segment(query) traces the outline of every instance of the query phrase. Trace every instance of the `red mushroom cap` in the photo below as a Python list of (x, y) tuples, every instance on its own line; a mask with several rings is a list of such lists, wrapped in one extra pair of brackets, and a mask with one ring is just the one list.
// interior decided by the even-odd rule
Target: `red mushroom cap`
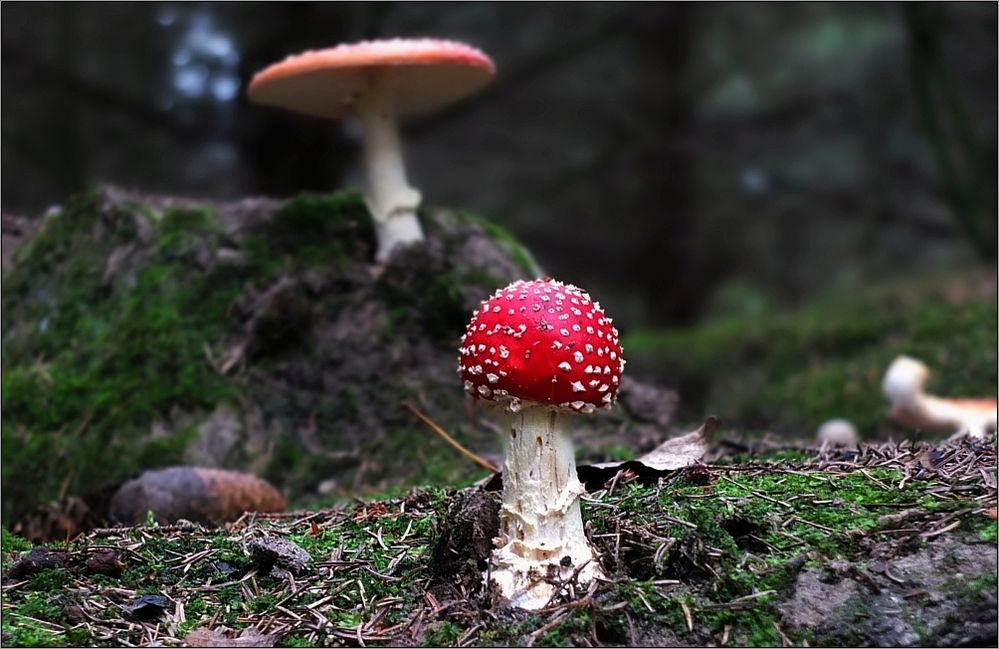
[(294, 55), (257, 73), (251, 81), (248, 91), (252, 101), (321, 117), (342, 118), (353, 113), (357, 97), (368, 91), (372, 74), (387, 74), (398, 93), (397, 110), (402, 114), (425, 113), (458, 100), (479, 90), (491, 81), (495, 73), (495, 65), (488, 56), (476, 48), (457, 42), (434, 39), (385, 39), (346, 44), (326, 49), (309, 51)]
[(458, 368), (467, 392), (478, 398), (501, 402), (516, 410), (525, 402), (581, 412), (610, 407), (615, 401), (624, 364), (617, 330), (596, 301), (579, 288), (549, 279), (530, 281), (518, 281), (498, 291), (475, 312), (462, 339)]

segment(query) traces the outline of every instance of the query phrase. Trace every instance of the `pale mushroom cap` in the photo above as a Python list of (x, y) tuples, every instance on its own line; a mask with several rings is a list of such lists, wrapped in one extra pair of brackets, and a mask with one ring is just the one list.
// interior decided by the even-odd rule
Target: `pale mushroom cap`
[(832, 419), (822, 424), (817, 432), (817, 438), (820, 443), (825, 442), (833, 446), (853, 447), (857, 445), (859, 438), (858, 432), (854, 426), (850, 421), (843, 419)]
[(929, 371), (925, 364), (913, 358), (905, 356), (899, 356), (893, 362), (885, 374), (882, 385), (884, 393), (893, 404), (898, 405), (911, 404), (917, 395), (921, 394), (924, 386), (929, 376)]
[(495, 65), (488, 56), (476, 48), (457, 42), (432, 39), (392, 39), (367, 41), (296, 54), (268, 67), (255, 75), (249, 86), (249, 97), (253, 102), (326, 118), (342, 118), (353, 114), (355, 101), (369, 88), (373, 75), (382, 75), (397, 88), (397, 109), (400, 114), (426, 113), (454, 102), (478, 91), (490, 82), (495, 73)]

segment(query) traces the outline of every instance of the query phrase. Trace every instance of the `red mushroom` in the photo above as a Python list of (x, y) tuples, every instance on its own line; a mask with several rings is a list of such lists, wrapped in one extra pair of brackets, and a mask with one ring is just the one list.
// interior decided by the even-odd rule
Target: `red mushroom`
[(503, 597), (516, 606), (531, 609), (544, 607), (556, 591), (550, 577), (576, 578), (581, 585), (602, 574), (596, 554), (585, 537), (578, 498), (585, 491), (578, 479), (567, 415), (611, 407), (615, 401), (624, 364), (618, 333), (597, 302), (579, 288), (552, 280), (518, 281), (497, 292), (475, 312), (462, 339), (458, 369), (471, 396), (492, 402), (505, 420), (505, 454), (500, 534), (492, 559), (491, 576)]
[(421, 200), (420, 192), (408, 184), (399, 143), (397, 120), (400, 115), (429, 112), (476, 92), (492, 79), (496, 68), (490, 58), (475, 48), (456, 42), (428, 39), (394, 39), (360, 42), (294, 55), (257, 73), (249, 85), (249, 96), (252, 101), (321, 117), (340, 119), (353, 115), (359, 116), (364, 128), (364, 154), (369, 186), (366, 200), (375, 222), (378, 242), (377, 260), (384, 261), (396, 246), (419, 241), (424, 238), (415, 212)]

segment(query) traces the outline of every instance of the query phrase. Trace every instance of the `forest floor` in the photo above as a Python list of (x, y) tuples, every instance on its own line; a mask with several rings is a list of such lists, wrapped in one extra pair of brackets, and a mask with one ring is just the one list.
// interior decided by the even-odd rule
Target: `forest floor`
[[(884, 290), (752, 319), (730, 317), (687, 330), (623, 331), (631, 372), (620, 385), (619, 410), (580, 423), (580, 462), (631, 459), (706, 412), (721, 416), (725, 426), (703, 463), (653, 476), (626, 472), (589, 482), (582, 513), (608, 578), (584, 588), (568, 583), (547, 609), (532, 613), (504, 609), (482, 584), (497, 526), (498, 493), (479, 468), (459, 457), (401, 406), (411, 403), (468, 447), (492, 460), (499, 441), (492, 424), (466, 402), (454, 369), (458, 335), (472, 310), (499, 285), (541, 274), (529, 252), (501, 228), (473, 215), (437, 209), (422, 213), (429, 241), (376, 268), (371, 263), (373, 229), (359, 196), (351, 193), (217, 204), (134, 194), (103, 186), (41, 220), (5, 226), (3, 310), (3, 646), (128, 645), (257, 646), (390, 645), (996, 645), (996, 441), (874, 443), (838, 452), (751, 440), (766, 431), (809, 440), (822, 420), (846, 416), (866, 440), (909, 439), (912, 432), (888, 422), (879, 381), (896, 355), (912, 353), (933, 367), (935, 395), (974, 396), (994, 391), (996, 376), (995, 281), (976, 272), (945, 283)], [(144, 469), (185, 463), (241, 469), (267, 478), (302, 512), (246, 516), (221, 528), (157, 524), (154, 518), (130, 527), (101, 527), (106, 496), (122, 481)], [(6, 530), (29, 519), (61, 529), (63, 509), (45, 509), (68, 495), (97, 513), (69, 542), (35, 546)], [(10, 254), (7, 233), (17, 231), (22, 245)]]
[(461, 490), (438, 488), (413, 490), (403, 497), (320, 511), (246, 516), (220, 529), (191, 525), (119, 527), (95, 530), (69, 543), (37, 548), (5, 532), (2, 639), (5, 646), (103, 645), (206, 646), (405, 646), (528, 645), (736, 646), (881, 645), (994, 646), (996, 642), (996, 451), (993, 443), (964, 441), (952, 443), (863, 445), (860, 450), (750, 449), (672, 472), (648, 483), (625, 471), (584, 496), (584, 520), (608, 578), (584, 588), (568, 582), (548, 608), (531, 613), (503, 608), (483, 585), (483, 572), (497, 524), (498, 493), (485, 483)]

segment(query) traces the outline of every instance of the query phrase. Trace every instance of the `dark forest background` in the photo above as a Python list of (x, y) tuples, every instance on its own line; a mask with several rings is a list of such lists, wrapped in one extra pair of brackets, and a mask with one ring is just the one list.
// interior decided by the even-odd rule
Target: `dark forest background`
[(358, 132), (353, 125), (325, 122), (248, 105), (244, 91), (252, 73), (289, 53), (372, 37), (427, 36), (464, 40), (488, 52), (498, 64), (497, 80), (485, 93), (441, 113), (408, 122), (404, 128), (409, 173), (429, 203), (472, 210), (505, 226), (529, 245), (547, 273), (588, 287), (620, 321), (653, 325), (690, 323), (709, 316), (746, 315), (909, 275), (994, 263), (996, 251), (997, 68), (996, 3), (631, 4), (627, 3), (387, 3), (51, 3), (4, 3), (2, 10), (2, 208), (7, 213), (36, 216), (93, 183), (110, 182), (147, 191), (221, 199), (263, 194), (282, 196), (360, 185)]

